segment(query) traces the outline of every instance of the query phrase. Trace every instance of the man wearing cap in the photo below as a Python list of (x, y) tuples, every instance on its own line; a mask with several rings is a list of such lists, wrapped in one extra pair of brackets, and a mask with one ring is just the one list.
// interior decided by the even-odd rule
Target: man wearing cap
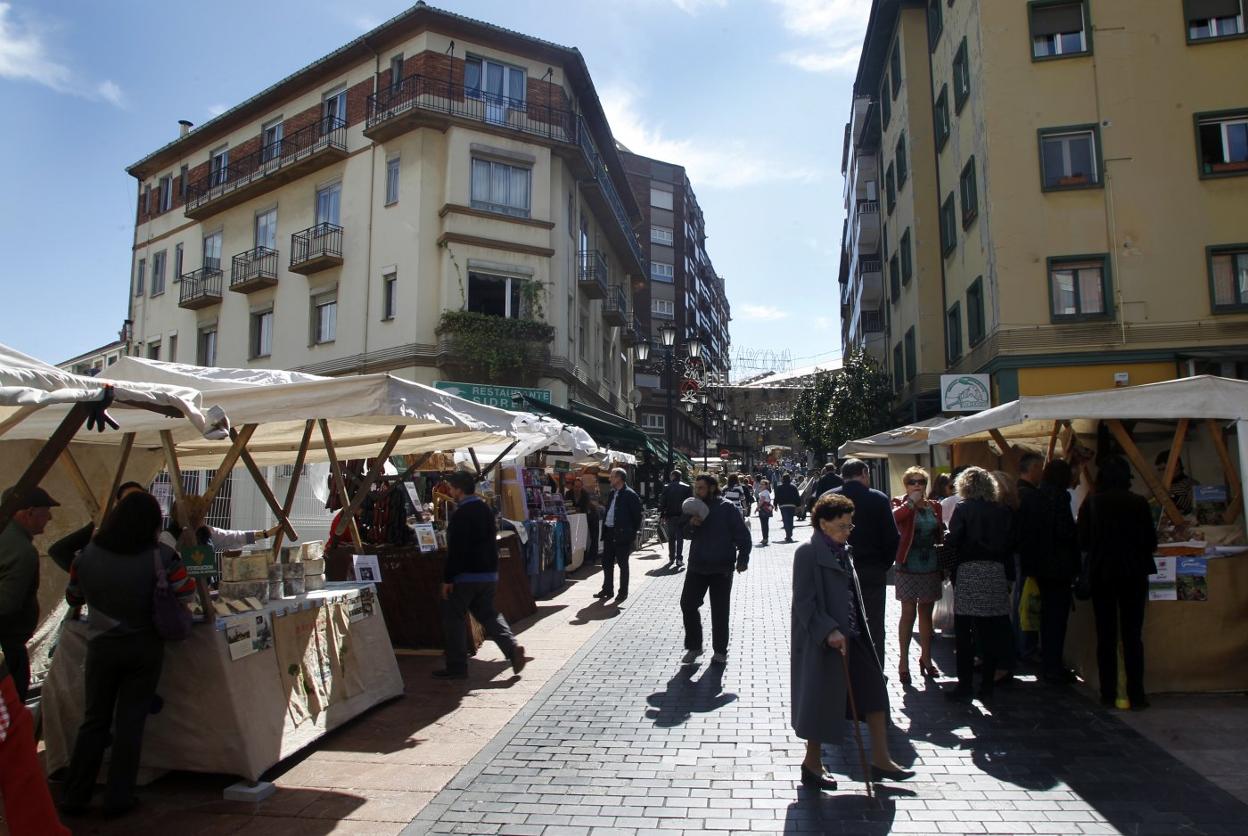
[[(21, 497), (10, 521), (0, 535), (0, 646), (20, 701), (26, 701), (29, 684), (29, 661), (26, 644), (35, 632), (38, 622), (39, 556), (32, 539), (43, 533), (51, 518), (51, 509), (60, 505), (41, 488), (33, 487)], [(3, 499), (7, 501), (15, 488), (4, 491)]]

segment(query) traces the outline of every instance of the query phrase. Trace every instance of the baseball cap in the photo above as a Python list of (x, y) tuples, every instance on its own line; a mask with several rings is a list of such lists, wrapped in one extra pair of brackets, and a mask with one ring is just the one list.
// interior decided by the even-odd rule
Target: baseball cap
[[(60, 503), (55, 500), (43, 489), (37, 486), (27, 491), (23, 499), (14, 510), (21, 510), (33, 508), (44, 508), (59, 507)], [(7, 502), (17, 486), (12, 486), (4, 490), (0, 502)]]

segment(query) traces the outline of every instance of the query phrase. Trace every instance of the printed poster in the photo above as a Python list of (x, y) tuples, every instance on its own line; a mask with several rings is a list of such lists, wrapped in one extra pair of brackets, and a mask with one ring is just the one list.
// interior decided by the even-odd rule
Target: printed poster
[(1178, 600), (1203, 602), (1208, 601), (1207, 568), (1208, 559), (1204, 557), (1179, 557), (1176, 568)]
[(414, 526), (417, 542), (422, 552), (433, 552), (437, 550), (437, 537), (432, 523), (422, 523)]
[(356, 622), (372, 616), (375, 610), (376, 604), (375, 594), (373, 588), (367, 588), (350, 592), (343, 598), (343, 604), (346, 609), (349, 621)]
[(406, 481), (402, 483), (410, 500), (414, 510), (418, 514), (422, 513), (424, 509), (416, 485)]
[(286, 615), (274, 619), (273, 626), (279, 671), (283, 687), (287, 697), (287, 706), (293, 725), (298, 726), (320, 714), (320, 705), (315, 696), (316, 683), (319, 679), (319, 645), (315, 637), (318, 609), (288, 611)]
[(353, 555), (354, 576), (356, 581), (380, 583), (382, 579), (378, 555), (363, 554), (365, 555)]
[(231, 660), (235, 661), (257, 652), (271, 648), (273, 644), (273, 635), (266, 612), (232, 617), (225, 621), (225, 632)]
[(1176, 572), (1177, 557), (1168, 557), (1158, 556), (1154, 558), (1158, 570), (1157, 573), (1149, 576), (1149, 601), (1177, 601)]

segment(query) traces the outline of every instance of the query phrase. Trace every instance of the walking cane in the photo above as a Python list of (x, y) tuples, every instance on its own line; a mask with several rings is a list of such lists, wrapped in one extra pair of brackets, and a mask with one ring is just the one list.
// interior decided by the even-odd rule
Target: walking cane
[(842, 658), (845, 675), (849, 703), (854, 724), (854, 733), (867, 792), (868, 799), (874, 799), (874, 795), (870, 771), (863, 743), (859, 721), (859, 717), (856, 707), (847, 655), (847, 648), (845, 648)]

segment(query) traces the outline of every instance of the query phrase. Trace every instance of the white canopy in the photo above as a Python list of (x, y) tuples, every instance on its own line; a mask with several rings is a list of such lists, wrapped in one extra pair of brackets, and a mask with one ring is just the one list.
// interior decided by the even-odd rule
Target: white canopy
[(916, 423), (889, 430), (861, 439), (846, 442), (838, 449), (838, 457), (883, 458), (892, 455), (926, 455), (930, 452), (929, 434), (932, 429), (945, 423), (950, 419), (942, 417), (933, 417)]

